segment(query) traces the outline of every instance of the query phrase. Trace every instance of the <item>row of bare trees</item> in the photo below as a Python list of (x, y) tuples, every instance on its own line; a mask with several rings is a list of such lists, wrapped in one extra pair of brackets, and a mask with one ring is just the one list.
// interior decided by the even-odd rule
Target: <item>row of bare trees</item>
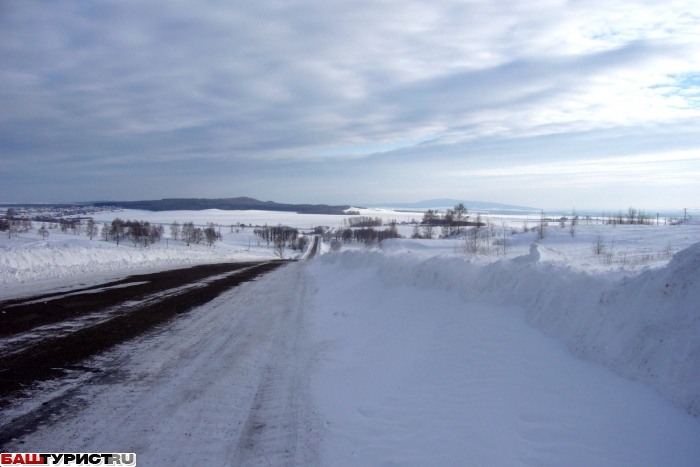
[[(104, 223), (100, 233), (103, 240), (107, 241), (111, 240), (116, 242), (117, 245), (126, 239), (131, 240), (135, 246), (147, 246), (161, 240), (164, 234), (164, 226), (151, 224), (147, 221), (129, 220), (125, 221), (119, 218), (115, 218), (111, 223)], [(94, 230), (91, 237), (96, 234), (97, 228), (91, 218), (88, 223)]]
[(647, 225), (651, 225), (654, 223), (652, 215), (646, 214), (644, 210), (639, 210), (633, 207), (629, 207), (627, 213), (620, 211), (616, 214), (603, 214), (603, 222), (606, 224), (612, 224)]
[(448, 237), (456, 234), (460, 234), (466, 227), (478, 225), (481, 221), (470, 222), (467, 208), (462, 203), (458, 203), (453, 209), (449, 209), (443, 214), (436, 210), (428, 209), (424, 214), (420, 226), (415, 226), (411, 236), (413, 238), (424, 238), (428, 239), (433, 238), (439, 228), (442, 237)]
[(353, 229), (346, 229), (342, 231), (342, 241), (346, 243), (353, 241), (369, 246), (376, 244), (382, 245), (383, 240), (403, 237), (397, 231), (395, 224), (382, 230), (370, 228)]
[(515, 232), (502, 220), (500, 225), (496, 225), (493, 221), (482, 222), (478, 213), (475, 224), (467, 229), (461, 249), (463, 253), (471, 255), (479, 254), (488, 255), (494, 254), (506, 256), (512, 247), (509, 237)]
[(366, 216), (355, 217), (342, 220), (342, 227), (346, 228), (378, 227), (381, 227), (383, 223), (382, 219), (378, 217), (373, 218)]
[(31, 220), (27, 219), (9, 219), (0, 219), (0, 231), (8, 232), (8, 238), (10, 238), (14, 235), (27, 232), (33, 227)]
[(207, 223), (205, 228), (196, 227), (191, 221), (183, 223), (181, 227), (177, 221), (175, 221), (169, 225), (170, 237), (174, 240), (181, 240), (189, 246), (191, 243), (198, 244), (203, 242), (208, 246), (212, 246), (216, 241), (220, 241), (222, 237), (220, 230), (215, 223)]
[(308, 237), (305, 235), (299, 235), (298, 229), (279, 224), (278, 226), (265, 226), (253, 229), (254, 234), (265, 240), (268, 247), (272, 243), (275, 254), (281, 258), (284, 258), (284, 252), (287, 246), (294, 250), (302, 251), (308, 243)]

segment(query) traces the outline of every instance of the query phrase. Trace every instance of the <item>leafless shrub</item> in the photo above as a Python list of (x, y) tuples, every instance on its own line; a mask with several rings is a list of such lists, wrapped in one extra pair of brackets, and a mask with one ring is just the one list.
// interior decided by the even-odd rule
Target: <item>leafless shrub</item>
[(670, 258), (675, 254), (675, 250), (669, 241), (662, 251), (662, 256), (666, 258)]
[(482, 226), (481, 218), (479, 214), (477, 214), (475, 225), (466, 230), (466, 234), (464, 238), (463, 252), (466, 254), (483, 254), (487, 255), (490, 254), (491, 232), (490, 227), (484, 228)]
[(496, 242), (497, 247), (497, 252), (505, 257), (511, 249), (511, 246), (508, 240), (508, 228), (504, 220), (501, 220), (501, 227), (498, 238)]
[(285, 240), (280, 236), (274, 238), (274, 252), (278, 257), (283, 258), (284, 256), (284, 252), (286, 244)]
[(467, 229), (466, 234), (464, 238), (464, 252), (467, 254), (478, 254), (482, 248), (481, 245), (482, 241), (481, 228), (477, 225)]
[(610, 244), (606, 249), (605, 253), (604, 254), (604, 260), (605, 264), (609, 265), (613, 264), (615, 256), (615, 239), (613, 236), (613, 239)]
[(37, 230), (37, 235), (41, 235), (42, 236), (42, 240), (44, 240), (49, 236), (49, 232), (45, 224), (42, 224), (41, 228)]
[(597, 232), (593, 242), (592, 245), (593, 253), (596, 255), (601, 255), (605, 253), (606, 247), (605, 245), (603, 236), (598, 232)]

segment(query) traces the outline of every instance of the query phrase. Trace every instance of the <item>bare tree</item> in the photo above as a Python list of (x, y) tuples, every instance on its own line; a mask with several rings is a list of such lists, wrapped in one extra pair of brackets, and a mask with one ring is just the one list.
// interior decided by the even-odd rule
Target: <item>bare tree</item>
[(481, 250), (481, 244), (482, 238), (480, 226), (476, 225), (468, 229), (465, 237), (464, 252), (470, 254), (478, 254)]
[(418, 225), (415, 225), (412, 232), (411, 237), (411, 238), (416, 239), (421, 239), (422, 237), (420, 230)]
[(207, 245), (208, 246), (212, 246), (216, 240), (220, 240), (220, 235), (215, 228), (214, 223), (208, 223), (208, 226), (203, 231)]
[(433, 209), (428, 209), (424, 214), (421, 224), (423, 225), (423, 238), (432, 239), (434, 234), (434, 229), (435, 221), (437, 216), (437, 212), (432, 210)]
[(445, 214), (443, 218), (442, 231), (442, 237), (449, 237), (454, 231), (454, 211), (448, 209)]
[(102, 228), (101, 231), (101, 236), (104, 241), (106, 241), (109, 239), (110, 235), (110, 224), (106, 223), (104, 223)]
[(456, 224), (457, 234), (460, 234), (460, 229), (461, 223), (465, 222), (468, 211), (463, 203), (458, 203), (454, 208), (454, 220)]
[(176, 221), (175, 221), (169, 226), (170, 230), (170, 235), (172, 239), (177, 240), (180, 238), (180, 224)]
[(192, 222), (185, 222), (182, 226), (181, 236), (182, 240), (186, 242), (188, 246), (193, 241), (195, 228)]
[(300, 236), (297, 242), (298, 247), (300, 251), (304, 251), (303, 250), (309, 242), (308, 237), (305, 235), (301, 235), (303, 236)]
[(49, 236), (49, 232), (45, 224), (42, 224), (41, 228), (37, 230), (37, 235), (41, 235), (42, 236), (42, 240), (44, 240)]
[(573, 238), (576, 234), (576, 227), (578, 223), (578, 216), (576, 213), (575, 209), (572, 209), (572, 214), (569, 229), (569, 233)]
[(117, 218), (112, 221), (110, 232), (110, 237), (114, 239), (118, 246), (120, 242), (125, 236), (125, 222), (119, 218)]
[(498, 240), (499, 242), (498, 248), (498, 252), (503, 254), (504, 258), (510, 250), (511, 246), (508, 241), (508, 226), (502, 218), (500, 226), (501, 227)]
[(80, 235), (80, 234), (82, 230), (82, 223), (78, 220), (76, 220), (76, 221), (72, 223), (71, 228), (73, 234), (76, 235)]
[(470, 254), (479, 254), (482, 250), (482, 244), (483, 238), (481, 226), (481, 217), (479, 213), (477, 213), (476, 222), (471, 228), (467, 229), (467, 234), (465, 237), (464, 252)]
[(596, 255), (601, 255), (605, 253), (606, 249), (603, 236), (599, 233), (601, 232), (596, 232), (596, 236), (592, 244), (593, 253)]
[(86, 234), (89, 238), (91, 241), (95, 235), (96, 236), (98, 232), (98, 228), (97, 225), (93, 219), (91, 219), (93, 218), (89, 219), (86, 225)]
[(277, 236), (274, 240), (274, 250), (273, 248), (274, 253), (282, 259), (284, 258), (284, 252), (286, 244), (285, 239), (281, 236)]
[(20, 228), (20, 222), (16, 220), (9, 220), (8, 231), (8, 238), (12, 238), (12, 235), (16, 236), (19, 234)]
[(606, 252), (604, 253), (605, 263), (609, 265), (610, 264), (612, 264), (615, 256), (615, 238), (614, 236), (610, 244), (606, 249)]
[(202, 242), (204, 238), (203, 229), (197, 227), (192, 230), (191, 238), (191, 242), (197, 244), (201, 243)]

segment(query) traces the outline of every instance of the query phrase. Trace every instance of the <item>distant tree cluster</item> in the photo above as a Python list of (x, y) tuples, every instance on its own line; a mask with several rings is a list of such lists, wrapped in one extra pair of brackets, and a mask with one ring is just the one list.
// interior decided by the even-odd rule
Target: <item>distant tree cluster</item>
[(280, 239), (285, 242), (289, 242), (298, 237), (298, 229), (281, 225), (275, 226), (265, 226), (254, 229), (254, 234), (267, 241), (268, 245), (271, 241), (273, 244), (276, 240)]
[(384, 240), (394, 238), (401, 238), (401, 236), (398, 232), (397, 228), (397, 224), (395, 220), (391, 220), (388, 227), (382, 230), (375, 229), (371, 227), (364, 228), (340, 228), (335, 231), (334, 236), (334, 241), (338, 243), (338, 250), (340, 241), (344, 243), (349, 243), (353, 242), (362, 243), (369, 246), (377, 243), (381, 245)]
[(305, 235), (299, 236), (298, 229), (291, 227), (280, 225), (276, 226), (265, 226), (253, 229), (254, 234), (265, 240), (268, 246), (272, 243), (275, 254), (281, 258), (284, 256), (284, 251), (287, 246), (294, 250), (302, 250), (308, 244), (308, 239)]
[(8, 238), (9, 238), (20, 233), (28, 232), (33, 226), (32, 222), (29, 218), (17, 217), (14, 208), (8, 208), (5, 217), (0, 220), (0, 231), (8, 232)]
[(448, 237), (462, 232), (463, 228), (470, 226), (484, 226), (479, 219), (477, 222), (470, 222), (467, 208), (462, 203), (458, 203), (453, 209), (447, 209), (443, 215), (439, 211), (430, 209), (425, 212), (420, 223), (422, 230), (417, 226), (414, 229), (411, 236), (413, 238), (424, 238), (428, 239), (433, 238), (439, 227), (443, 237)]
[[(101, 231), (101, 238), (106, 241), (110, 240), (115, 241), (117, 245), (126, 239), (132, 241), (135, 246), (147, 246), (161, 240), (164, 233), (164, 227), (161, 225), (151, 225), (148, 221), (128, 220), (125, 221), (119, 218), (115, 218), (111, 223), (105, 223)], [(94, 228), (96, 234), (96, 225)]]
[(180, 239), (188, 245), (193, 244), (199, 244), (203, 242), (208, 246), (213, 246), (214, 242), (222, 240), (222, 236), (219, 229), (215, 223), (207, 223), (205, 228), (196, 227), (191, 221), (183, 223), (181, 228), (177, 221), (175, 221), (169, 226), (170, 232), (170, 237), (174, 240)]
[(366, 216), (361, 216), (345, 219), (343, 219), (342, 223), (343, 227), (351, 228), (372, 227), (381, 227), (383, 222), (381, 218), (377, 217), (374, 218)]
[(615, 225), (623, 224), (634, 225), (652, 225), (654, 222), (652, 216), (647, 214), (642, 210), (639, 210), (633, 207), (629, 207), (627, 213), (620, 211), (616, 214), (609, 214), (603, 213), (603, 223)]

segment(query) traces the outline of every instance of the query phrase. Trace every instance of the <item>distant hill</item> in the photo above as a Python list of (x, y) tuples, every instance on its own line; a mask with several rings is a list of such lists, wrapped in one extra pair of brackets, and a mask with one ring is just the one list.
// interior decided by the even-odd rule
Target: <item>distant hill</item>
[(238, 197), (236, 198), (208, 199), (188, 198), (179, 198), (155, 200), (131, 201), (109, 201), (92, 203), (96, 206), (114, 206), (129, 209), (136, 209), (152, 211), (197, 210), (213, 209), (228, 210), (253, 210), (295, 212), (305, 214), (315, 214), (348, 215), (345, 211), (352, 206), (334, 206), (322, 204), (318, 205), (306, 204), (284, 204), (271, 201), (262, 201), (247, 197)]
[(503, 213), (510, 212), (518, 213), (523, 212), (536, 212), (540, 210), (536, 208), (496, 203), (477, 201), (473, 201), (449, 199), (433, 199), (412, 203), (391, 203), (375, 204), (365, 205), (368, 207), (396, 209), (441, 209), (452, 208), (457, 204), (462, 203), (466, 206), (468, 210), (483, 211), (495, 211)]

